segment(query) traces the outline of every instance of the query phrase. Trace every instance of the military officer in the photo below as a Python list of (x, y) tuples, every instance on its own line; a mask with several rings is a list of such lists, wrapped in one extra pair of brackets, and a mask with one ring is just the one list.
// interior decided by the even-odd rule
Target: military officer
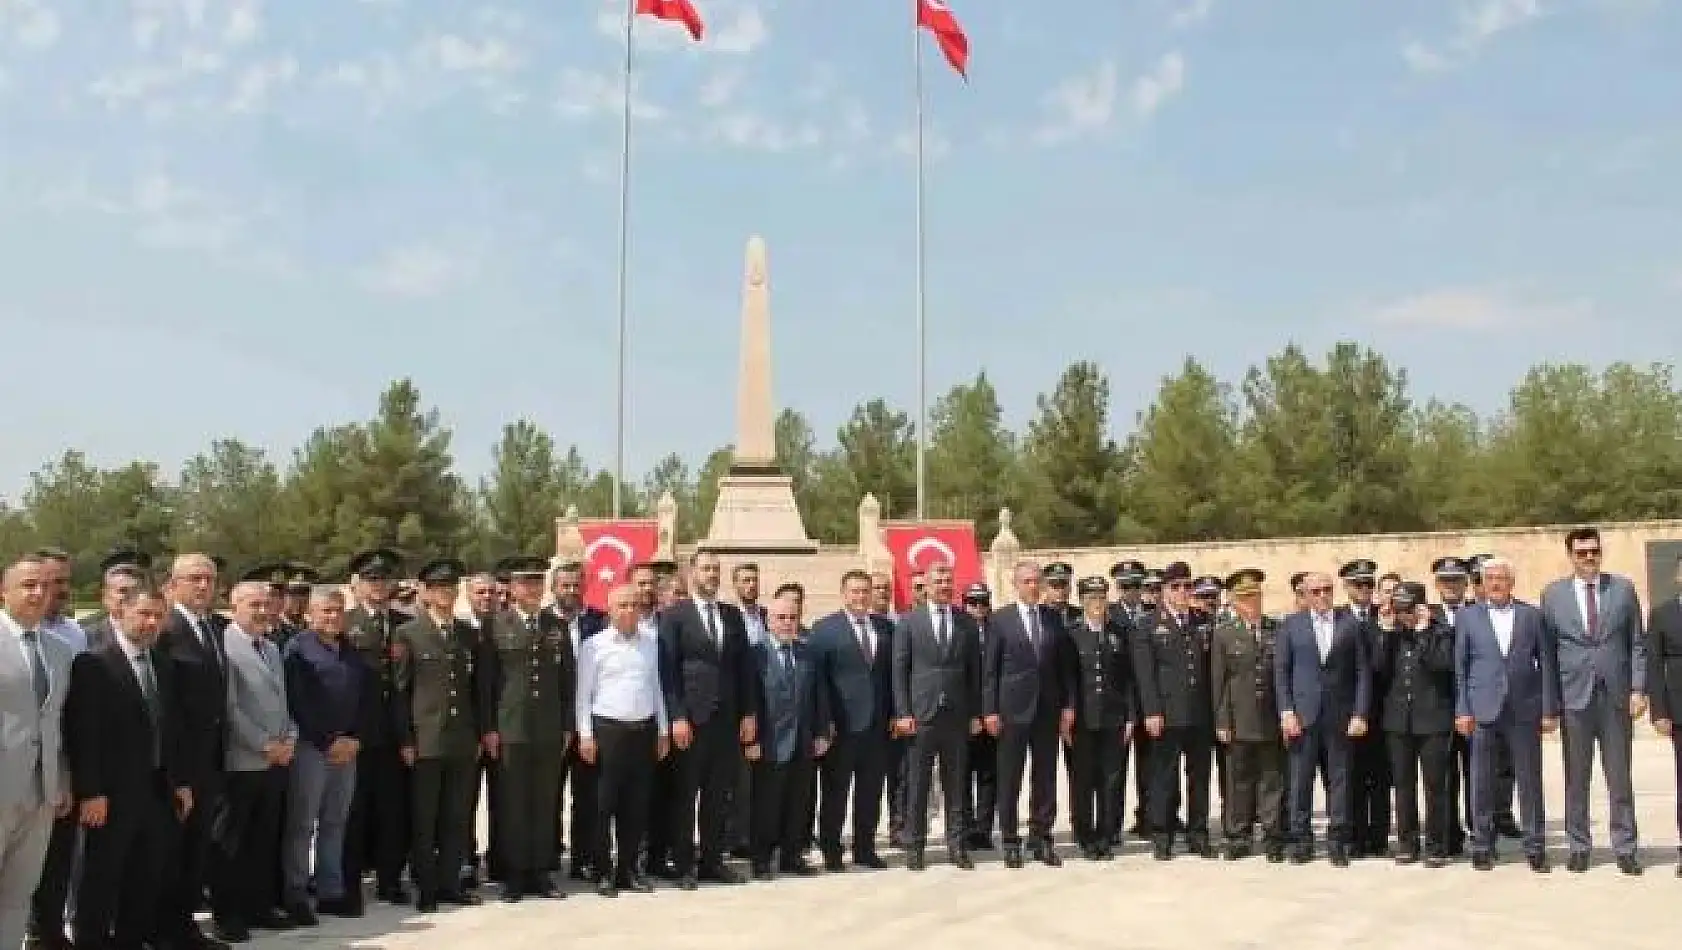
[[(1366, 735), (1351, 740), (1351, 858), (1387, 856), (1391, 819), (1391, 781), (1387, 743), (1381, 730), (1372, 729)], [(1377, 612), (1374, 602), (1378, 565), (1372, 559), (1358, 558), (1344, 564), (1339, 571), (1349, 603), (1333, 612), (1351, 616), (1359, 623), (1370, 656), (1383, 647), (1383, 638), (1376, 622)], [(1375, 670), (1372, 688), (1373, 697), (1383, 697), (1386, 685)]]
[(1227, 748), (1228, 769), (1223, 792), (1223, 857), (1232, 861), (1251, 854), (1255, 825), (1260, 823), (1266, 857), (1270, 863), (1282, 863), (1286, 855), (1282, 815), (1286, 762), (1275, 695), (1274, 652), (1277, 624), (1263, 613), (1262, 588), (1266, 575), (1260, 569), (1248, 568), (1230, 574), (1226, 581), (1234, 612), (1217, 626), (1211, 651), (1211, 675), (1217, 740)]
[[(1137, 713), (1134, 735), (1134, 764), (1136, 797), (1134, 835), (1143, 838), (1150, 838), (1149, 821), (1149, 796), (1152, 779), (1149, 760), (1155, 739), (1143, 727), (1142, 706)], [(1155, 613), (1159, 605), (1164, 582), (1162, 569), (1145, 569), (1142, 573), (1139, 598), (1134, 614), (1132, 636), (1137, 637), (1155, 628)]]
[[(997, 811), (997, 738), (984, 729), (970, 737), (966, 765), (968, 776), (965, 789), (965, 822), (969, 847), (973, 850), (990, 850), (994, 847), (993, 836)], [(968, 585), (963, 594), (963, 608), (976, 623), (981, 635), (984, 651), (988, 619), (993, 610), (990, 589), (985, 583), (977, 582)]]
[(498, 838), (491, 844), (498, 852), (505, 901), (517, 901), (527, 894), (543, 897), (560, 896), (546, 870), (553, 862), (561, 778), (573, 730), (576, 660), (567, 623), (555, 613), (542, 608), (548, 561), (536, 555), (507, 559), (502, 565), (510, 575), (510, 604), (490, 624), (493, 649), (487, 654), (489, 669), (480, 673), (489, 684), (495, 722), (486, 750), (498, 774), (492, 805), (499, 815)]
[[(579, 756), (575, 742), (568, 750), (562, 777), (562, 787), (557, 788), (557, 814), (563, 797), (570, 800), (570, 836), (574, 844), (571, 877), (577, 880), (591, 880), (595, 875), (590, 865), (593, 855), (596, 775), (594, 769)], [(584, 641), (610, 626), (605, 613), (583, 603), (584, 579), (584, 564), (571, 560), (556, 567), (551, 582), (553, 600), (543, 611), (568, 632), (569, 645), (575, 661), (581, 654)], [(560, 824), (557, 820), (556, 846), (548, 867), (550, 871), (560, 871), (560, 857), (565, 848)], [(570, 788), (571, 795), (565, 795), (564, 788)]]
[(1109, 572), (1116, 596), (1110, 609), (1130, 626), (1141, 609), (1141, 592), (1146, 570), (1145, 565), (1137, 560), (1121, 560), (1112, 565)]
[[(1194, 577), (1192, 584), (1192, 609), (1203, 617), (1212, 631), (1224, 618), (1221, 600), (1224, 584), (1220, 578), (1210, 575)], [(1213, 745), (1214, 753), (1215, 775), (1214, 787), (1224, 790), (1227, 786), (1227, 771), (1226, 746), (1216, 741)]]
[(1084, 577), (1076, 588), (1083, 613), (1066, 627), (1077, 671), (1073, 701), (1076, 716), (1072, 739), (1067, 754), (1071, 775), (1071, 823), (1077, 844), (1089, 860), (1110, 860), (1125, 804), (1122, 763), (1133, 720), (1133, 685), (1126, 623), (1111, 615), (1107, 582), (1101, 576)]
[(1210, 770), (1214, 740), (1212, 697), (1209, 684), (1210, 642), (1213, 631), (1208, 619), (1191, 605), (1192, 573), (1188, 564), (1177, 561), (1163, 570), (1164, 598), (1150, 625), (1141, 629), (1132, 641), (1134, 668), (1145, 729), (1152, 737), (1149, 825), (1157, 860), (1172, 859), (1182, 766), (1185, 778), (1187, 805), (1184, 826), (1189, 851), (1208, 857), (1215, 857), (1208, 831)]
[(422, 913), (435, 911), (440, 902), (466, 906), (478, 903), (477, 897), (460, 886), (459, 871), (465, 858), (474, 817), (472, 808), (480, 749), (495, 750), (498, 741), (490, 726), (489, 690), (483, 688), (484, 647), (472, 624), (455, 616), (458, 588), (467, 570), (461, 561), (445, 557), (428, 563), (418, 572), (423, 606), (415, 618), (396, 628), (397, 657), (396, 689), (402, 699), (398, 724), (403, 759), (412, 766), (411, 874), (418, 890), (416, 906)]
[(307, 628), (306, 614), (311, 593), (314, 587), (321, 583), (321, 574), (309, 565), (298, 562), (287, 562), (288, 573), (286, 578), (281, 618), (292, 635)]
[(356, 605), (345, 615), (345, 639), (360, 655), (369, 680), (364, 684), (367, 718), (359, 733), (360, 744), (352, 807), (347, 825), (343, 875), (348, 886), (359, 887), (365, 869), (375, 871), (377, 899), (396, 905), (409, 902), (401, 881), (409, 843), (409, 769), (400, 756), (397, 727), (401, 703), (396, 691), (395, 672), (398, 648), (393, 633), (410, 617), (390, 607), (394, 580), (402, 564), (398, 554), (387, 547), (358, 552), (348, 563)]
[(1397, 821), (1398, 864), (1419, 862), (1421, 855), (1421, 824), (1417, 790), (1422, 783), (1425, 793), (1423, 853), (1427, 866), (1440, 867), (1446, 863), (1449, 802), (1446, 792), (1455, 705), (1453, 630), (1420, 608), (1427, 600), (1423, 583), (1402, 583), (1397, 586), (1389, 610), (1377, 619), (1382, 641), (1374, 657), (1375, 674), (1384, 673), (1385, 691), (1378, 696), (1375, 719), (1387, 744), (1395, 786)]
[[(1130, 655), (1132, 635), (1137, 617), (1142, 611), (1141, 592), (1146, 570), (1145, 564), (1136, 560), (1121, 560), (1112, 565), (1109, 572), (1116, 597), (1110, 606), (1110, 617), (1122, 624)], [(1144, 764), (1144, 744), (1147, 739), (1139, 725), (1137, 704), (1135, 696), (1133, 706), (1134, 718), (1133, 727), (1122, 747), (1116, 800), (1117, 827), (1111, 841), (1111, 846), (1121, 846), (1125, 835), (1122, 819), (1125, 814), (1127, 779), (1130, 758), (1137, 760), (1137, 800), (1142, 803), (1147, 782)], [(1144, 814), (1141, 806), (1136, 810), (1134, 833), (1142, 831)]]

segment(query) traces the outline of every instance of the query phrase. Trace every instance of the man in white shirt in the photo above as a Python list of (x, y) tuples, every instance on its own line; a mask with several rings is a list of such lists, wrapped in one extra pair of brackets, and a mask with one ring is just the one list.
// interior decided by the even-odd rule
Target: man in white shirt
[[(29, 927), (32, 947), (41, 950), (69, 950), (69, 943), (63, 934), (67, 907), (73, 900), (73, 885), (79, 850), (79, 826), (74, 816), (67, 813), (54, 821), (46, 856), (33, 899)], [(73, 655), (88, 649), (89, 636), (82, 626), (66, 614), (70, 604), (71, 557), (60, 548), (43, 548), (34, 553), (42, 562), (47, 599), (46, 612), (39, 625), (40, 631), (51, 635), (66, 645)]]
[[(661, 689), (657, 638), (639, 631), (637, 602), (634, 588), (627, 585), (611, 590), (607, 602), (611, 628), (584, 640), (579, 662), (575, 709), (580, 757), (594, 768), (596, 778), (595, 871), (597, 890), (603, 896), (616, 896), (621, 886), (646, 894), (653, 886), (637, 867), (637, 856), (649, 815), (648, 796), (654, 764), (665, 758), (669, 750), (669, 723)], [(617, 861), (612, 847), (617, 842)]]

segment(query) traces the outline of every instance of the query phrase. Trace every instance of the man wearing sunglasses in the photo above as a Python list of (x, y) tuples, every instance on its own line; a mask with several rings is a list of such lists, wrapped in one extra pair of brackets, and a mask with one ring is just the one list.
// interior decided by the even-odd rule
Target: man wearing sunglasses
[[(1353, 742), (1351, 783), (1352, 791), (1352, 857), (1387, 857), (1391, 815), (1391, 781), (1387, 745), (1383, 734), (1376, 731)], [(1375, 656), (1382, 646), (1383, 636), (1377, 624), (1377, 608), (1373, 605), (1378, 567), (1373, 560), (1362, 558), (1345, 563), (1339, 572), (1349, 602), (1336, 612), (1354, 617), (1359, 624), (1370, 656)], [(1385, 696), (1387, 685), (1376, 669), (1371, 694), (1376, 697)]]
[(1641, 605), (1629, 579), (1601, 572), (1603, 549), (1598, 529), (1583, 526), (1566, 534), (1566, 547), (1572, 563), (1573, 575), (1553, 582), (1543, 591), (1541, 606), (1546, 628), (1557, 649), (1563, 724), (1566, 836), (1569, 844), (1568, 871), (1580, 873), (1588, 869), (1591, 840), (1588, 810), (1591, 772), (1597, 745), (1607, 786), (1612, 846), (1618, 868), (1626, 875), (1640, 875), (1631, 773), (1632, 721), (1646, 713), (1646, 652)]
[(1210, 684), (1210, 645), (1213, 634), (1211, 619), (1192, 608), (1192, 574), (1188, 564), (1176, 561), (1163, 570), (1164, 590), (1162, 606), (1132, 637), (1133, 662), (1143, 726), (1153, 743), (1149, 757), (1151, 779), (1146, 806), (1155, 859), (1171, 860), (1180, 801), (1182, 762), (1186, 789), (1186, 814), (1183, 826), (1189, 851), (1209, 858), (1216, 855), (1209, 839), (1209, 790), (1215, 734), (1212, 691)]

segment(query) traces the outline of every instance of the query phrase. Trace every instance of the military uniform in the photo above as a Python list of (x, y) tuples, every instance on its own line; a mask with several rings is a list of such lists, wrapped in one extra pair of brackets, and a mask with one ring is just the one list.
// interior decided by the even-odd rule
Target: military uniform
[[(1421, 855), (1421, 824), (1416, 791), (1422, 780), (1425, 791), (1424, 852), (1429, 864), (1440, 865), (1448, 857), (1452, 797), (1447, 793), (1455, 708), (1454, 659), (1454, 631), (1435, 619), (1422, 631), (1399, 622), (1390, 632), (1380, 629), (1381, 645), (1375, 653), (1374, 673), (1383, 672), (1386, 686), (1376, 702), (1375, 724), (1381, 728), (1395, 781), (1398, 861), (1410, 863)], [(1408, 609), (1425, 598), (1422, 584), (1406, 584), (1398, 593), (1398, 606), (1406, 604)]]
[[(1149, 797), (1149, 825), (1158, 860), (1172, 857), (1173, 832), (1178, 814), (1182, 762), (1187, 792), (1187, 805), (1184, 828), (1190, 850), (1211, 857), (1208, 835), (1210, 776), (1214, 740), (1212, 697), (1209, 684), (1210, 645), (1213, 631), (1206, 616), (1194, 610), (1178, 616), (1165, 606), (1152, 617), (1154, 624), (1137, 631), (1132, 647), (1142, 717), (1162, 717), (1162, 732), (1152, 743)], [(1167, 581), (1190, 579), (1185, 564), (1174, 564), (1164, 571)]]
[[(1148, 739), (1138, 721), (1138, 707), (1136, 689), (1130, 685), (1134, 692), (1130, 698), (1134, 716), (1131, 738), (1123, 741), (1118, 768), (1120, 777), (1116, 786), (1116, 803), (1117, 827), (1111, 841), (1112, 846), (1122, 845), (1124, 833), (1121, 823), (1127, 807), (1127, 777), (1130, 759), (1135, 759), (1136, 783), (1136, 799), (1139, 804), (1135, 819), (1135, 831), (1142, 831), (1144, 823), (1143, 803), (1148, 777), (1145, 765), (1144, 744)], [(1141, 609), (1124, 594), (1110, 605), (1110, 621), (1119, 625), (1131, 660), (1131, 642), (1136, 626), (1136, 618)], [(1133, 594), (1134, 599), (1144, 580), (1146, 568), (1140, 561), (1124, 560), (1111, 566), (1110, 576), (1116, 587)]]
[[(440, 626), (426, 610), (397, 629), (395, 637), (399, 647), (395, 686), (403, 701), (400, 721), (401, 745), (413, 754), (410, 872), (418, 888), (417, 909), (432, 911), (440, 900), (464, 905), (477, 902), (460, 887), (459, 872), (465, 859), (474, 820), (473, 808), (481, 742), (489, 714), (488, 690), (482, 689), (482, 646), (478, 634), (468, 622), (449, 616)], [(445, 583), (436, 570), (430, 580), (423, 568), (423, 583)]]
[[(1216, 730), (1226, 737), (1228, 768), (1223, 794), (1223, 827), (1226, 858), (1235, 859), (1250, 853), (1255, 825), (1259, 823), (1268, 860), (1277, 864), (1284, 859), (1283, 803), (1286, 778), (1286, 760), (1277, 705), (1274, 670), (1277, 623), (1263, 616), (1254, 626), (1235, 615), (1216, 627), (1211, 654), (1211, 673)], [(1249, 589), (1241, 579), (1232, 585), (1238, 592)], [(1259, 579), (1253, 589), (1259, 593)]]
[[(1070, 620), (1066, 626), (1076, 668), (1075, 693), (1071, 699), (1075, 712), (1074, 734), (1066, 758), (1071, 776), (1071, 823), (1076, 842), (1088, 858), (1106, 860), (1113, 856), (1112, 845), (1118, 832), (1124, 800), (1122, 767), (1127, 729), (1133, 718), (1132, 664), (1126, 626), (1107, 616), (1096, 628), (1083, 614)], [(1102, 578), (1090, 577), (1080, 581), (1080, 596), (1104, 598), (1108, 586)]]
[(499, 816), (498, 836), (493, 842), (503, 875), (505, 896), (516, 899), (524, 892), (548, 897), (556, 893), (546, 874), (554, 859), (559, 792), (575, 716), (574, 703), (576, 665), (567, 624), (547, 610), (525, 617), (513, 606), (492, 618), (489, 680), (494, 701), (494, 727), (498, 740), (496, 797), (492, 804)]
[[(572, 867), (569, 876), (576, 880), (589, 880), (594, 872), (592, 868), (596, 802), (595, 796), (596, 774), (593, 767), (580, 758), (575, 741), (567, 750), (561, 782), (556, 789), (556, 815), (560, 815), (564, 800), (570, 800), (570, 837), (574, 844)], [(584, 606), (570, 619), (563, 616), (552, 603), (541, 611), (549, 621), (566, 630), (570, 649), (575, 662), (580, 655), (583, 642), (609, 626), (607, 615), (595, 608)], [(554, 845), (545, 870), (559, 872), (565, 837), (558, 817)], [(576, 690), (576, 677), (571, 686)]]
[[(1387, 856), (1391, 822), (1391, 787), (1390, 760), (1384, 734), (1374, 726), (1363, 736), (1350, 739), (1351, 857)], [(1351, 592), (1351, 604), (1336, 609), (1335, 613), (1354, 617), (1358, 622), (1370, 657), (1383, 647), (1383, 639), (1376, 622), (1376, 612), (1370, 603), (1356, 603), (1356, 592)], [(1348, 586), (1372, 589), (1378, 568), (1374, 560), (1358, 559), (1344, 564), (1338, 575)], [(1375, 669), (1371, 689), (1375, 701), (1384, 695), (1385, 684)]]
[[(397, 725), (402, 706), (395, 679), (397, 650), (394, 632), (408, 617), (388, 607), (357, 606), (346, 613), (344, 640), (359, 653), (368, 678), (364, 685), (365, 694), (375, 700), (365, 705), (369, 713), (359, 732), (360, 745), (353, 801), (347, 824), (343, 863), (346, 886), (359, 888), (365, 869), (375, 871), (378, 898), (394, 905), (408, 902), (401, 882), (409, 838), (410, 774), (400, 755)], [(395, 553), (383, 549), (361, 553), (349, 563), (352, 574), (370, 580), (388, 580), (399, 564)]]

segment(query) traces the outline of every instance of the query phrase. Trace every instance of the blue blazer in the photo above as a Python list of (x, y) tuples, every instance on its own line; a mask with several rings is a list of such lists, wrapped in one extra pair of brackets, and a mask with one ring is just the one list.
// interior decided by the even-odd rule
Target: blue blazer
[(820, 731), (857, 736), (871, 731), (886, 736), (892, 715), (891, 662), (894, 627), (884, 616), (868, 615), (876, 640), (874, 663), (865, 657), (859, 646), (857, 636), (845, 611), (836, 611), (815, 622), (808, 639), (826, 708), (832, 721)]
[(1280, 629), (1275, 650), (1275, 684), (1278, 707), (1281, 713), (1295, 712), (1305, 729), (1313, 728), (1321, 718), (1329, 718), (1340, 731), (1346, 727), (1348, 719), (1355, 716), (1368, 717), (1371, 701), (1371, 659), (1360, 621), (1348, 613), (1333, 613), (1333, 634), (1331, 648), (1325, 662), (1321, 661), (1311, 614), (1305, 610), (1286, 616)]
[(1464, 608), (1456, 615), (1455, 672), (1457, 717), (1470, 716), (1485, 726), (1496, 722), (1504, 711), (1510, 711), (1516, 722), (1536, 724), (1540, 719), (1557, 717), (1560, 711), (1559, 678), (1556, 646), (1540, 611), (1534, 605), (1514, 600), (1514, 626), (1507, 655), (1502, 656), (1487, 603), (1477, 603)]
[(760, 691), (759, 717), (757, 727), (763, 762), (785, 764), (801, 756), (810, 756), (813, 739), (823, 733), (818, 726), (828, 718), (823, 712), (822, 692), (818, 689), (815, 666), (808, 646), (797, 641), (793, 643), (794, 669), (791, 674), (779, 658), (779, 644), (773, 636), (752, 646), (757, 681)]

